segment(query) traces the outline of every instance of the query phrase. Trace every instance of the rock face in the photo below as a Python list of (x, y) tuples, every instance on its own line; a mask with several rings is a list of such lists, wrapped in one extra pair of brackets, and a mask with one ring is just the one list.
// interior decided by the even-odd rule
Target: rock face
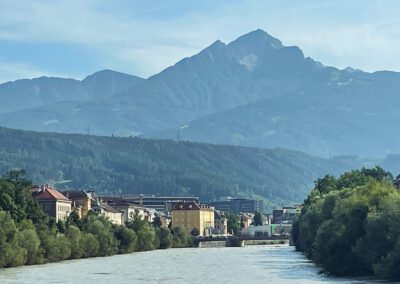
[(280, 41), (261, 30), (256, 30), (240, 37), (227, 45), (218, 40), (199, 53), (181, 61), (146, 80), (112, 71), (102, 71), (89, 76), (82, 81), (57, 78), (40, 78), (32, 80), (23, 80), (0, 85), (0, 100), (5, 103), (0, 106), (0, 126), (47, 131), (87, 133), (90, 128), (90, 133), (104, 135), (142, 135), (146, 137), (176, 138), (179, 132), (180, 139), (226, 144), (267, 147), (284, 147), (319, 155), (355, 154), (363, 156), (382, 157), (389, 153), (400, 152), (400, 141), (396, 135), (396, 123), (400, 118), (400, 112), (396, 109), (400, 104), (400, 73), (382, 72), (368, 73), (351, 68), (342, 70), (324, 65), (304, 56), (300, 48), (283, 45)]

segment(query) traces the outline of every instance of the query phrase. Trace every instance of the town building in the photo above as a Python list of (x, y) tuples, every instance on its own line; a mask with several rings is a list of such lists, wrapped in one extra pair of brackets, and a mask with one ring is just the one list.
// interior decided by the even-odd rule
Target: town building
[(137, 204), (146, 208), (154, 209), (161, 213), (161, 212), (168, 213), (172, 213), (172, 207), (177, 204), (183, 202), (187, 202), (185, 203), (191, 202), (200, 203), (199, 197), (193, 197), (175, 196), (177, 197), (169, 196), (154, 196), (139, 195), (126, 197), (124, 199), (130, 202)]
[(69, 216), (72, 210), (71, 206), (73, 202), (61, 193), (48, 185), (43, 185), (45, 186), (35, 188), (32, 195), (34, 199), (38, 202), (46, 214), (50, 216), (55, 218), (56, 222), (60, 220), (65, 221)]
[(212, 234), (219, 235), (227, 235), (228, 233), (227, 219), (224, 214), (223, 212), (216, 210), (214, 212), (214, 228), (212, 232)]
[(243, 236), (249, 236), (253, 237), (260, 236), (270, 237), (277, 236), (289, 236), (291, 233), (292, 228), (292, 224), (265, 224), (267, 225), (257, 226), (251, 226), (247, 228), (243, 228), (240, 233)]
[(241, 224), (243, 228), (246, 228), (250, 227), (253, 223), (254, 218), (254, 214), (246, 213), (242, 213), (240, 217), (241, 217)]
[(300, 205), (298, 206), (288, 206), (284, 207), (281, 209), (277, 209), (273, 210), (273, 214), (272, 221), (273, 224), (292, 224), (296, 216), (300, 214), (301, 212), (301, 207)]
[(200, 236), (204, 236), (211, 235), (215, 225), (214, 214), (214, 208), (207, 205), (194, 202), (180, 202), (182, 203), (175, 204), (172, 209), (172, 225), (175, 227), (179, 226), (183, 228), (187, 233), (191, 233), (194, 228), (198, 228)]
[(81, 218), (85, 217), (92, 208), (92, 204), (95, 200), (94, 199), (94, 191), (89, 191), (87, 192), (83, 190), (70, 190), (68, 191), (62, 191), (61, 193), (65, 196), (72, 201), (72, 209), (76, 214), (77, 212), (78, 217)]
[(124, 224), (123, 221), (123, 216), (124, 212), (118, 209), (111, 206), (105, 201), (104, 201), (100, 198), (96, 198), (95, 201), (92, 206), (92, 210), (96, 213), (103, 216), (112, 223), (117, 225), (121, 225)]
[(150, 222), (153, 222), (156, 217), (160, 217), (161, 222), (165, 225), (169, 225), (170, 218), (167, 213), (160, 212), (153, 208), (149, 208), (120, 197), (101, 197), (101, 200), (111, 206), (123, 212), (123, 224), (133, 218), (137, 212), (139, 217), (143, 220)]
[(253, 213), (257, 211), (259, 212), (263, 212), (263, 201), (261, 200), (255, 200), (243, 198), (229, 198), (229, 199), (225, 201), (221, 201), (209, 202), (210, 206), (212, 206), (217, 210), (219, 210), (225, 212), (230, 212), (239, 214), (240, 213)]
[(148, 215), (149, 214), (145, 213), (145, 209), (139, 205), (121, 198), (115, 197), (101, 197), (101, 198), (103, 202), (107, 202), (110, 206), (119, 210), (123, 212), (123, 224), (134, 218), (136, 212), (137, 212), (139, 217), (143, 219), (145, 219)]
[(248, 236), (252, 237), (259, 236), (271, 237), (273, 233), (273, 227), (270, 225), (264, 225), (260, 226), (250, 226), (241, 230), (240, 235), (244, 236)]

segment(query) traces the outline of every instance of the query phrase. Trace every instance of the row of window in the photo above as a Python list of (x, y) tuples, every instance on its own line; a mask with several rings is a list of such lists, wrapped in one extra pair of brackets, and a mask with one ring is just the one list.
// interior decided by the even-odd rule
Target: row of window
[(57, 209), (60, 213), (60, 211), (64, 212), (68, 212), (71, 211), (71, 207), (66, 205), (57, 205)]

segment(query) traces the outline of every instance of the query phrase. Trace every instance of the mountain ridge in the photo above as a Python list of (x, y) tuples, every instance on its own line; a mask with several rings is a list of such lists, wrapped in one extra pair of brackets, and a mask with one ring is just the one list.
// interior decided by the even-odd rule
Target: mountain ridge
[[(282, 146), (324, 156), (346, 154), (353, 154), (363, 156), (382, 157), (390, 153), (400, 152), (400, 145), (395, 136), (396, 126), (392, 121), (400, 120), (400, 113), (393, 107), (399, 102), (400, 84), (400, 73), (385, 71), (370, 73), (352, 68), (341, 69), (325, 65), (305, 55), (298, 46), (286, 46), (278, 39), (261, 30), (255, 30), (227, 44), (218, 40), (195, 55), (185, 58), (147, 79), (139, 79), (127, 86), (122, 78), (118, 83), (109, 76), (107, 80), (101, 78), (101, 72), (97, 75), (95, 95), (82, 92), (74, 80), (64, 95), (68, 98), (87, 96), (86, 100), (57, 100), (58, 92), (44, 104), (38, 104), (36, 100), (28, 107), (5, 112), (0, 108), (0, 124), (6, 127), (72, 133), (86, 133), (89, 128), (93, 134), (108, 135), (158, 137), (174, 138), (183, 126), (182, 137), (192, 141), (200, 141), (224, 144), (236, 144), (261, 147)], [(267, 113), (266, 117), (257, 117), (255, 113)], [(219, 133), (226, 135), (219, 140), (214, 136)], [(2, 95), (0, 86), (0, 99), (7, 100)], [(214, 131), (216, 121), (221, 124)], [(368, 139), (380, 135), (382, 139)]]
[(231, 196), (241, 196), (263, 198), (269, 206), (301, 201), (308, 193), (315, 179), (328, 173), (337, 175), (348, 169), (357, 167), (362, 163), (353, 157), (336, 157), (328, 160), (299, 152), (282, 149), (265, 149), (245, 147), (216, 145), (194, 142), (177, 142), (169, 140), (144, 139), (135, 137), (101, 137), (92, 135), (48, 133), (0, 128), (0, 175), (12, 168), (24, 168), (35, 183), (57, 183), (60, 189), (74, 188), (95, 189), (98, 194), (117, 195), (126, 194), (193, 195), (198, 196), (204, 201), (218, 200)]

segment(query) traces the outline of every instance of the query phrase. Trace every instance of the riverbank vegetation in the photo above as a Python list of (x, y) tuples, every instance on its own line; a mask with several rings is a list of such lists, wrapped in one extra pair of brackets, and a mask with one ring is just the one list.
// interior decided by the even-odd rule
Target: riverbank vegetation
[(102, 216), (91, 213), (82, 219), (78, 219), (73, 213), (65, 222), (57, 222), (45, 214), (38, 203), (32, 198), (30, 189), (32, 185), (30, 181), (26, 180), (20, 171), (12, 171), (0, 179), (0, 268), (26, 265), (39, 264), (64, 260), (128, 253), (158, 249), (165, 249), (173, 247), (186, 247), (192, 245), (192, 238), (180, 228), (169, 228), (162, 226), (158, 222), (150, 223), (144, 220), (137, 214), (124, 226), (112, 224)]
[(293, 240), (297, 249), (305, 253), (307, 257), (322, 267), (327, 273), (339, 276), (368, 276), (372, 275), (389, 280), (400, 280), (400, 218), (400, 194), (393, 181), (392, 175), (377, 166), (376, 168), (356, 170), (344, 174), (338, 178), (327, 176), (316, 181), (315, 186), (306, 200), (300, 216), (293, 225)]

